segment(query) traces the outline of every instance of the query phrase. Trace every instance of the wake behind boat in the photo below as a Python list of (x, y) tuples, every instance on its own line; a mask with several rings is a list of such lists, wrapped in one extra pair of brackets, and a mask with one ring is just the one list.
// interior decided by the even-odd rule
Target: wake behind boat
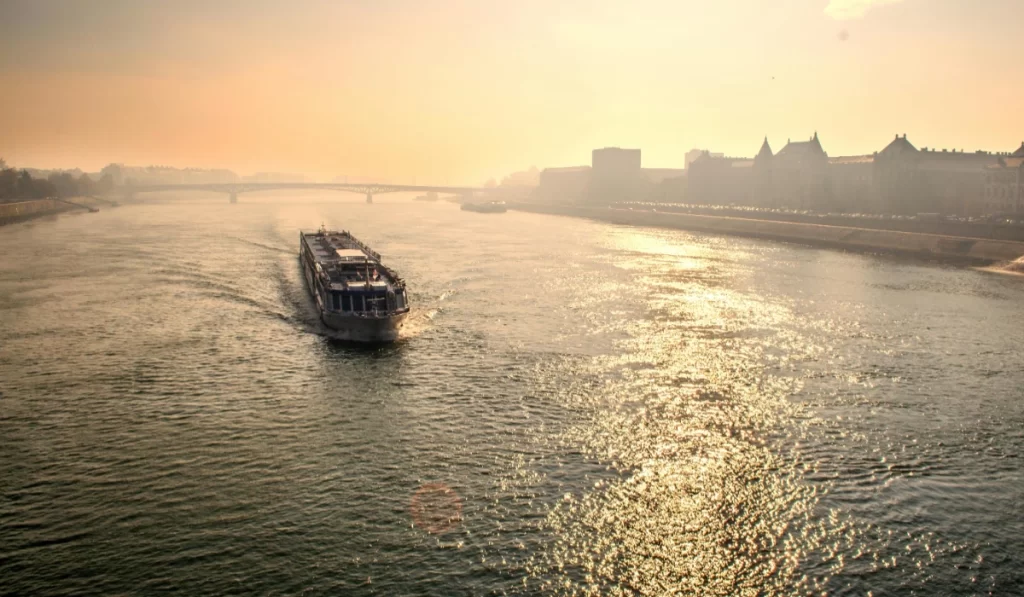
[(318, 232), (300, 232), (300, 259), (309, 291), (314, 298), (323, 323), (336, 332), (339, 339), (361, 342), (381, 343), (395, 341), (409, 311), (405, 283), (395, 272), (382, 264), (380, 255), (346, 231), (328, 231), (322, 227)]

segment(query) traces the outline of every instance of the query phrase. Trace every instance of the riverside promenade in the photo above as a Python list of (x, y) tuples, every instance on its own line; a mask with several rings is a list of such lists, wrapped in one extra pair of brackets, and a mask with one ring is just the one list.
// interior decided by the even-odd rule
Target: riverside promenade
[(866, 252), (882, 252), (945, 260), (974, 265), (989, 265), (1014, 262), (1024, 256), (1024, 242), (949, 235), (908, 232), (864, 227), (842, 226), (727, 216), (702, 215), (651, 210), (623, 209), (574, 205), (560, 205), (529, 203), (511, 203), (508, 208), (528, 212), (588, 218), (617, 224), (671, 228), (718, 234), (741, 236)]

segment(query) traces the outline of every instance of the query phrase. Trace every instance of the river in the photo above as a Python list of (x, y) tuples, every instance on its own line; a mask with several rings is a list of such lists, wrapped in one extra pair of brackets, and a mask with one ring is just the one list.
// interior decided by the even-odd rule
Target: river
[[(0, 232), (0, 594), (148, 594), (172, 589), (185, 594), (431, 595), (573, 594), (614, 595), (1007, 595), (1024, 593), (1024, 279), (941, 264), (525, 213), (481, 214), (380, 195), (372, 206), (344, 195), (275, 195), (222, 199), (154, 197), (153, 202), (6, 226)], [(298, 231), (321, 225), (352, 230), (407, 279), (415, 311), (400, 343), (366, 350), (326, 338), (306, 292), (297, 262)]]

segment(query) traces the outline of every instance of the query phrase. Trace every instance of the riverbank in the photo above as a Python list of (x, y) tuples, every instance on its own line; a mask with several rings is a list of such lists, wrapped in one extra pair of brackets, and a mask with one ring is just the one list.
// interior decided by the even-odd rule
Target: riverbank
[(75, 197), (67, 200), (53, 199), (45, 199), (22, 201), (10, 203), (0, 203), (0, 226), (72, 211), (94, 211), (101, 202), (87, 197)]
[(519, 211), (588, 218), (616, 224), (672, 228), (711, 233), (741, 236), (868, 252), (884, 252), (947, 260), (976, 265), (988, 265), (1014, 261), (1024, 255), (1024, 242), (1011, 241), (866, 228), (861, 228), (723, 216), (715, 216), (653, 211), (567, 205), (549, 205), (525, 203), (513, 203), (508, 206)]

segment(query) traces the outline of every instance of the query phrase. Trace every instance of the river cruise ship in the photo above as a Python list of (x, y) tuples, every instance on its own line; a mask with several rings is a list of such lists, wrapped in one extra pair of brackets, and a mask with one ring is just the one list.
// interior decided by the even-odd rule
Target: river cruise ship
[(358, 342), (383, 343), (395, 341), (410, 310), (404, 281), (392, 270), (382, 264), (380, 255), (346, 231), (328, 231), (322, 227), (318, 232), (300, 232), (300, 259), (307, 285), (319, 311), (321, 320), (340, 339)]

